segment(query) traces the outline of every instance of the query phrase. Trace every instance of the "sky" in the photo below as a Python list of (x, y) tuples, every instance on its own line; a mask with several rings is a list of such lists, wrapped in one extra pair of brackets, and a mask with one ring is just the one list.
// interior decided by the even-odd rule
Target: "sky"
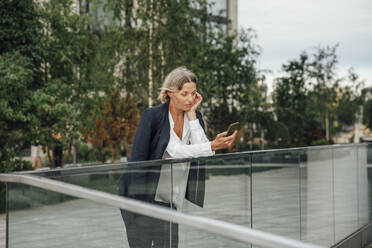
[(257, 33), (258, 37), (256, 43), (261, 46), (262, 52), (258, 68), (271, 70), (273, 74), (266, 77), (270, 93), (273, 89), (272, 79), (280, 75), (281, 65), (292, 59), (297, 59), (302, 51), (307, 51), (310, 55), (318, 45), (322, 47), (338, 44), (337, 54), (339, 59), (338, 76), (346, 76), (349, 68), (353, 67), (355, 71), (365, 81), (365, 87), (372, 87), (372, 0), (238, 0), (238, 28), (253, 28)]

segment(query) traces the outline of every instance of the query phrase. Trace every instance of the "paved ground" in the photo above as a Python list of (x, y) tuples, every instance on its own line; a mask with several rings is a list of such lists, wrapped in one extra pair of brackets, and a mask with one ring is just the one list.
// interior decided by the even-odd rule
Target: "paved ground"
[[(326, 163), (322, 160), (315, 159), (304, 168), (296, 167), (278, 168), (253, 174), (252, 181), (250, 177), (244, 174), (209, 176), (206, 185), (206, 196), (204, 208), (200, 208), (186, 202), (182, 211), (188, 213), (209, 217), (246, 226), (296, 239), (323, 245), (330, 246), (369, 221), (368, 206), (368, 188), (366, 165), (358, 166), (359, 170), (354, 169), (349, 166), (353, 159), (351, 154), (349, 159), (336, 162), (339, 169), (337, 173), (332, 169), (332, 162)], [(10, 212), (10, 225), (9, 248), (23, 248), (76, 247), (101, 248), (128, 247), (123, 223), (118, 209), (83, 200), (72, 200), (50, 205), (41, 204), (29, 210)], [(179, 236), (179, 247), (247, 247), (247, 246), (209, 233), (180, 225)], [(5, 224), (3, 215), (0, 219), (0, 224)], [(4, 229), (0, 226), (0, 235), (4, 234)], [(253, 201), (249, 197), (252, 191)]]

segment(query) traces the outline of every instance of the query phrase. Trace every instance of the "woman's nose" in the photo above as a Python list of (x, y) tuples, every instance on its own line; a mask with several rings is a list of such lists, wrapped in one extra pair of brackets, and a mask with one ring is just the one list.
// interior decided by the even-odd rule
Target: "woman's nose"
[(193, 102), (193, 97), (190, 93), (187, 97), (187, 99), (189, 102)]

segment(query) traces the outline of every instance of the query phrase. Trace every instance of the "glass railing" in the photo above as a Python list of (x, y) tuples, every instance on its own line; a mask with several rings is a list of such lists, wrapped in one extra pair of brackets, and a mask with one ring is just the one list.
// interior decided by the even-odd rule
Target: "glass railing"
[[(218, 245), (233, 247), (249, 247), (251, 242), (262, 247), (303, 248), (325, 248), (323, 247), (286, 238), (241, 226), (204, 217), (188, 215), (175, 210), (135, 200), (50, 179), (27, 175), (12, 175), (0, 174), (0, 181), (7, 182), (8, 191), (7, 217), (8, 223), (12, 225), (10, 239), (5, 247), (42, 247), (46, 246), (61, 247), (94, 247), (99, 246), (120, 247), (177, 247), (180, 241), (183, 247), (190, 245), (200, 247), (214, 247)], [(116, 231), (117, 216), (112, 210), (117, 212), (119, 208), (125, 209), (125, 227), (127, 236), (123, 239), (111, 239), (110, 233), (117, 235)], [(178, 231), (181, 227), (191, 233), (204, 233), (205, 240), (195, 240), (188, 244), (184, 242), (184, 231), (178, 236)], [(19, 196), (26, 193), (30, 196), (23, 201), (27, 204), (19, 205)], [(130, 229), (132, 223), (137, 223), (141, 228)], [(152, 243), (146, 242), (145, 235), (152, 238)], [(164, 230), (168, 230), (166, 236), (163, 235)], [(67, 207), (68, 214), (63, 213)], [(55, 205), (63, 205), (56, 209)], [(68, 231), (64, 228), (69, 224)], [(82, 214), (81, 208), (84, 208), (84, 214)], [(59, 214), (54, 214), (57, 209)], [(38, 232), (44, 232), (40, 236)]]
[[(358, 229), (371, 221), (372, 208), (371, 197), (372, 172), (368, 163), (368, 153), (372, 147), (365, 145), (352, 145), (342, 146), (329, 146), (253, 152), (237, 153), (194, 159), (152, 161), (40, 171), (21, 174), (41, 176), (117, 195), (120, 190), (122, 195), (163, 206), (167, 201), (170, 207), (181, 213), (209, 218), (263, 231), (293, 239), (329, 247), (343, 240)], [(169, 228), (168, 238), (162, 238), (151, 226), (152, 221), (143, 216), (123, 213), (127, 225), (124, 224), (120, 211), (116, 208), (42, 189), (17, 183), (8, 183), (8, 247), (50, 247), (51, 243), (58, 247), (128, 247), (128, 231), (130, 242), (145, 242), (143, 237), (154, 235), (154, 242), (166, 242), (166, 248), (177, 243), (181, 247), (247, 247), (246, 243), (239, 242), (185, 225), (163, 225)], [(177, 198), (177, 193), (182, 187), (182, 175), (188, 170), (188, 183), (187, 200)], [(153, 178), (161, 178), (161, 182), (154, 182)]]
[[(180, 242), (180, 247), (214, 247), (218, 244), (231, 247), (247, 247), (246, 243), (239, 242), (214, 234), (184, 225), (172, 225), (174, 234), (179, 229), (179, 238), (170, 239), (161, 235), (163, 230), (159, 230), (159, 225), (165, 228), (169, 227), (169, 222), (163, 221), (126, 211), (126, 215), (129, 220), (126, 226), (124, 224), (119, 209), (92, 201), (69, 196), (51, 191), (16, 183), (8, 183), (8, 234), (8, 247), (33, 247), (38, 248), (49, 247), (144, 247), (152, 247), (143, 239), (145, 235), (154, 237), (154, 247), (175, 247), (176, 242)], [(205, 238), (201, 240), (196, 240), (184, 234), (192, 234), (197, 233)], [(140, 230), (128, 228), (133, 221), (139, 224)], [(130, 245), (127, 238), (127, 234), (131, 234)]]

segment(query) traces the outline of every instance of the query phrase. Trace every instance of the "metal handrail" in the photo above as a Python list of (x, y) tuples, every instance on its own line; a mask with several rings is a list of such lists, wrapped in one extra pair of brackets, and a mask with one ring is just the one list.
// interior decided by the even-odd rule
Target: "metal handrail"
[(195, 216), (183, 213), (167, 208), (107, 193), (46, 178), (31, 175), (9, 174), (0, 174), (0, 182), (16, 183), (20, 183), (72, 196), (93, 201), (99, 203), (122, 209), (136, 213), (171, 222), (185, 225), (220, 235), (241, 242), (267, 247), (292, 248), (322, 248), (322, 246), (314, 245), (291, 239), (241, 226), (234, 224), (199, 216)]

